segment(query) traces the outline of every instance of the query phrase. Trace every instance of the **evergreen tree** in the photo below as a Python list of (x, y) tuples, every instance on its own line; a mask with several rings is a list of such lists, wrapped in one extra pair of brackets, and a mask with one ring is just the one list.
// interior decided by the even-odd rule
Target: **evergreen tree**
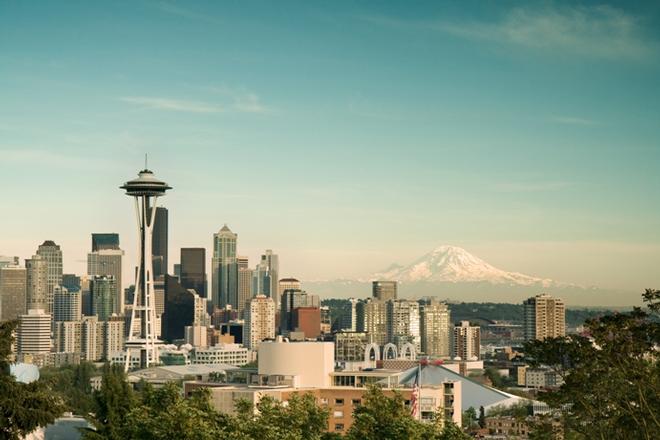
[(126, 374), (120, 365), (104, 364), (103, 371), (101, 390), (94, 392), (95, 411), (90, 420), (96, 430), (88, 429), (84, 431), (84, 438), (90, 440), (100, 439), (113, 440), (120, 440), (125, 438), (124, 431), (127, 427), (127, 416), (136, 403), (136, 398), (126, 378)]
[(478, 423), (480, 428), (485, 428), (486, 424), (486, 420), (484, 407), (482, 406), (480, 406), (479, 410), (479, 414)]
[(525, 352), (531, 366), (548, 366), (564, 379), (564, 384), (557, 390), (541, 394), (540, 398), (562, 415), (566, 439), (570, 436), (588, 439), (660, 439), (660, 319), (660, 290), (647, 290), (643, 297), (648, 306), (646, 310), (637, 307), (630, 313), (610, 315), (587, 321), (585, 326), (588, 336), (576, 335), (530, 342), (525, 345)]
[(17, 325), (15, 321), (0, 322), (0, 439), (17, 440), (26, 436), (38, 428), (54, 422), (56, 418), (60, 416), (65, 409), (62, 400), (57, 394), (52, 392), (49, 383), (41, 379), (28, 384), (17, 382), (15, 378), (10, 372), (10, 363), (11, 347), (13, 340), (13, 333)]

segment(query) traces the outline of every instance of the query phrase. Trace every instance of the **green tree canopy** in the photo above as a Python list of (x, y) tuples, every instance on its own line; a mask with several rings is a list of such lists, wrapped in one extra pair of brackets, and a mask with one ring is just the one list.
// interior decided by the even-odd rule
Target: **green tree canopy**
[(10, 365), (11, 345), (13, 341), (13, 333), (17, 325), (15, 321), (0, 322), (0, 438), (12, 440), (26, 436), (38, 428), (54, 422), (56, 418), (60, 416), (64, 410), (64, 403), (58, 394), (52, 392), (50, 384), (42, 379), (28, 384), (18, 382), (10, 372)]
[(590, 320), (586, 324), (587, 335), (576, 335), (529, 342), (524, 349), (531, 366), (548, 366), (559, 374), (566, 382), (557, 390), (541, 394), (540, 398), (561, 413), (567, 434), (587, 439), (660, 439), (660, 325), (658, 313), (660, 309), (660, 290), (647, 290), (643, 296), (648, 308), (636, 308), (630, 313), (616, 314)]

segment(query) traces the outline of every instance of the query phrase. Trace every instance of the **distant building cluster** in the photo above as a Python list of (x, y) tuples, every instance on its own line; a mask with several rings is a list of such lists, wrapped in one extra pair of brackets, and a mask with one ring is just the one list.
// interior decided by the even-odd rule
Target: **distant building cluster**
[(437, 414), (461, 424), (461, 413), (470, 407), (510, 405), (521, 399), (490, 387), (495, 380), (465, 380), (466, 376), (483, 377), (486, 366), (519, 387), (534, 391), (561, 386), (562, 380), (547, 368), (529, 368), (521, 358), (519, 342), (565, 335), (565, 306), (562, 300), (542, 293), (523, 301), (524, 316), (514, 322), (489, 321), (481, 318), (452, 320), (451, 304), (427, 297), (419, 299), (400, 298), (397, 281), (375, 280), (369, 297), (322, 302), (318, 295), (306, 291), (298, 278), (280, 277), (279, 255), (267, 248), (253, 267), (238, 251), (238, 235), (225, 224), (213, 236), (209, 286), (205, 247), (181, 247), (178, 262), (170, 266), (168, 209), (155, 205), (170, 187), (155, 178), (150, 170), (142, 170), (137, 178), (121, 186), (137, 203), (139, 257), (130, 285), (122, 276), (125, 256), (117, 233), (92, 233), (85, 274), (64, 273), (62, 248), (52, 240), (45, 240), (22, 265), (19, 257), (0, 257), (0, 320), (18, 320), (15, 354), (18, 362), (55, 366), (91, 361), (124, 364), (132, 381), (147, 380), (155, 384), (193, 376), (198, 380), (186, 383), (186, 393), (199, 386), (211, 387), (214, 404), (221, 410), (232, 414), (234, 400), (241, 398), (255, 403), (267, 394), (283, 401), (297, 391), (311, 392), (330, 411), (329, 431), (346, 432), (352, 424), (352, 410), (361, 403), (366, 385), (379, 382), (388, 393), (400, 392), (408, 404), (415, 399), (420, 419), (429, 421)]

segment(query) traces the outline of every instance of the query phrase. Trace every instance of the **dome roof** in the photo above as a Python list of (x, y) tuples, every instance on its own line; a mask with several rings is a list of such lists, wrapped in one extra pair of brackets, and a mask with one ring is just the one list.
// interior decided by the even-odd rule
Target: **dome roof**
[(154, 176), (153, 172), (145, 168), (144, 170), (140, 171), (137, 179), (130, 180), (120, 187), (121, 189), (125, 189), (127, 195), (136, 196), (160, 196), (165, 195), (166, 190), (173, 189), (164, 182), (159, 180)]

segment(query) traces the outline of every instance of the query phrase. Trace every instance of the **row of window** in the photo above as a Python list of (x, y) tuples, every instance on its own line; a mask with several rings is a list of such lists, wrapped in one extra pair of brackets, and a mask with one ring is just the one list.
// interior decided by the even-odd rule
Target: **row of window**
[[(342, 398), (338, 398), (334, 399), (334, 405), (337, 406), (343, 406), (344, 404), (344, 399)], [(361, 399), (351, 399), (351, 403), (353, 406), (357, 406), (361, 404)], [(329, 403), (328, 399), (326, 398), (321, 398), (320, 400), (322, 405), (328, 405)]]

